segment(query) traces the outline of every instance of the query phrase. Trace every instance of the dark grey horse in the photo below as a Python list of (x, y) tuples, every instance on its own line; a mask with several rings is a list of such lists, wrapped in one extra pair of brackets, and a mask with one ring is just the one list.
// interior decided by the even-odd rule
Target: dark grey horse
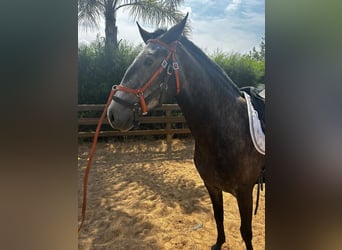
[(168, 100), (175, 98), (180, 106), (195, 140), (194, 163), (209, 193), (213, 206), (217, 229), (217, 242), (211, 249), (220, 249), (225, 240), (223, 219), (224, 217), (222, 191), (229, 192), (237, 198), (241, 221), (241, 234), (248, 250), (252, 249), (252, 231), (251, 226), (253, 205), (252, 194), (253, 188), (259, 177), (265, 163), (265, 157), (256, 151), (250, 138), (246, 102), (238, 88), (219, 66), (210, 60), (201, 50), (185, 37), (181, 35), (187, 19), (187, 15), (181, 22), (167, 31), (159, 30), (153, 33), (145, 32), (139, 25), (139, 31), (146, 45), (127, 70), (120, 85), (114, 87), (116, 92), (107, 113), (109, 121), (113, 128), (121, 130), (130, 130), (134, 125), (137, 111), (142, 111), (143, 114)]

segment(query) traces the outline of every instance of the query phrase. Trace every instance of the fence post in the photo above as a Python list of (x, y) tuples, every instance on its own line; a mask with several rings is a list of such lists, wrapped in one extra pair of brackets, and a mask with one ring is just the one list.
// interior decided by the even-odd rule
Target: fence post
[[(166, 124), (166, 130), (168, 131), (167, 134), (166, 138), (167, 144), (167, 152), (170, 157), (172, 151), (171, 148), (172, 138), (172, 134), (170, 133), (171, 127), (171, 123), (168, 121)], [(171, 117), (171, 110), (167, 109), (166, 112), (166, 116), (167, 118)]]

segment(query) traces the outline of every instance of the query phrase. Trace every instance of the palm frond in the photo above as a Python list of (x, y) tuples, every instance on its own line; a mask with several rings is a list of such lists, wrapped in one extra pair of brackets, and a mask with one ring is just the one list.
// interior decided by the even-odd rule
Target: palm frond
[[(184, 16), (184, 13), (181, 13), (178, 9), (179, 5), (185, 1), (181, 0), (158, 1), (154, 0), (136, 0), (134, 1), (127, 1), (126, 6), (130, 8), (129, 15), (135, 20), (140, 20), (145, 23), (150, 25), (154, 25), (158, 27), (163, 27), (175, 24), (181, 21)], [(189, 22), (185, 29), (184, 34), (189, 34), (191, 30)]]
[(79, 25), (80, 25), (87, 29), (88, 28), (92, 29), (97, 28), (99, 23), (97, 22), (99, 21), (101, 16), (103, 16), (104, 8), (104, 0), (78, 0), (78, 17)]

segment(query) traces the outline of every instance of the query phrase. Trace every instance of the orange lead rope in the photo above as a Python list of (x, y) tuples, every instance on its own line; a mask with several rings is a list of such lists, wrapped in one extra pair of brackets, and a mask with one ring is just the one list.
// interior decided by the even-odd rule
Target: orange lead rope
[(110, 103), (115, 92), (115, 89), (112, 89), (109, 96), (104, 110), (97, 125), (96, 131), (95, 133), (93, 142), (88, 160), (87, 166), (85, 171), (83, 187), (83, 196), (82, 215), (82, 220), (78, 230), (79, 233), (81, 229), (85, 219), (86, 206), (87, 198), (87, 188), (88, 176), (91, 165), (92, 160), (95, 150), (100, 128), (106, 115), (108, 107)]

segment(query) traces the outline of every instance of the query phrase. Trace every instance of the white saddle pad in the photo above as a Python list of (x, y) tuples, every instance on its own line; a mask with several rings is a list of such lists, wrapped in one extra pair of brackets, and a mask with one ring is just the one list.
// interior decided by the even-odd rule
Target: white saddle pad
[(260, 120), (259, 120), (257, 111), (254, 108), (251, 102), (250, 97), (247, 93), (243, 91), (247, 104), (247, 105), (249, 120), (250, 134), (254, 145), (257, 151), (261, 154), (265, 155), (265, 135), (262, 130)]

